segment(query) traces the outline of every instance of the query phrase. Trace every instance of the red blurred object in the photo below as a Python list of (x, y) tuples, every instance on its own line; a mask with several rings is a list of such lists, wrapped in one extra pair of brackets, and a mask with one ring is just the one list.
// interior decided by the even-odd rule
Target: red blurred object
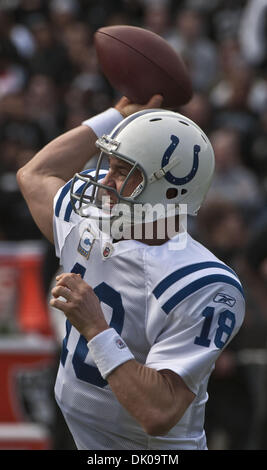
[(26, 423), (21, 424), (0, 424), (0, 450), (51, 450), (51, 443), (50, 438), (47, 431), (43, 426), (36, 424)]
[(42, 280), (41, 272), (43, 259), (43, 254), (42, 245), (38, 243), (6, 243), (4, 242), (0, 244), (0, 330), (5, 330), (9, 333), (15, 332), (26, 333), (30, 333), (35, 332), (49, 336), (53, 336), (48, 309), (47, 300), (45, 296)]
[[(28, 419), (23, 404), (23, 391), (19, 386), (19, 379), (25, 375), (33, 375), (35, 371), (43, 370), (53, 367), (55, 359), (55, 344), (53, 340), (44, 337), (33, 335), (5, 338), (1, 338), (0, 345), (0, 361), (1, 365), (0, 384), (1, 395), (0, 406), (0, 423), (7, 423), (22, 422)], [(44, 406), (41, 402), (39, 406)]]
[(0, 365), (1, 369), (0, 380), (1, 399), (0, 404), (0, 449), (48, 450), (52, 448), (52, 441), (49, 429), (49, 424), (53, 419), (54, 408), (51, 402), (51, 379), (55, 364), (57, 348), (50, 322), (48, 306), (42, 280), (43, 246), (38, 242), (0, 242)]

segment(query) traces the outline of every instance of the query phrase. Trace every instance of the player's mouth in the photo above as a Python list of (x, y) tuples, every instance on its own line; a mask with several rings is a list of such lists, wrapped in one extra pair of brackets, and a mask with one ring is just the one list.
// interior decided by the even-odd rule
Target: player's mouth
[(99, 189), (97, 198), (103, 211), (111, 213), (110, 212), (114, 206), (118, 203), (118, 199), (113, 193), (106, 190), (106, 189), (100, 188), (102, 189)]

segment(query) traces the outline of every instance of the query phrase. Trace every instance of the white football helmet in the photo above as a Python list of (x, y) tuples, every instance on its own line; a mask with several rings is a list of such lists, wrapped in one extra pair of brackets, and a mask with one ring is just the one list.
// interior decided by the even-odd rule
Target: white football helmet
[[(80, 173), (76, 174), (72, 184), (71, 199), (74, 210), (84, 216), (83, 206), (93, 205), (101, 209), (101, 205), (98, 195), (101, 188), (111, 190), (98, 180), (104, 154), (108, 154), (131, 164), (131, 169), (119, 193), (114, 189), (119, 203), (128, 204), (132, 209), (136, 204), (144, 208), (142, 216), (146, 220), (157, 220), (157, 212), (150, 209), (159, 203), (166, 208), (171, 204), (177, 209), (175, 213), (179, 214), (179, 204), (186, 204), (188, 215), (196, 215), (205, 197), (211, 183), (215, 164), (214, 153), (209, 139), (195, 123), (186, 117), (175, 112), (159, 109), (151, 109), (138, 112), (128, 117), (115, 127), (109, 135), (105, 135), (97, 140), (96, 144), (101, 151), (94, 177)], [(124, 197), (123, 191), (131, 175), (136, 168), (140, 170), (143, 178), (130, 196)], [(86, 183), (81, 195), (76, 193), (73, 188), (78, 178)], [(112, 216), (117, 217), (116, 210), (112, 210)]]

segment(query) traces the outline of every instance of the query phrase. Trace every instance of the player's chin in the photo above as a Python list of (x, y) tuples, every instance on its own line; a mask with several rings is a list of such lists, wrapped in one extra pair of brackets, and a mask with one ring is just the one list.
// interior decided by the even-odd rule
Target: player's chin
[(104, 212), (110, 212), (114, 206), (118, 203), (117, 199), (112, 198), (109, 194), (104, 194), (102, 198), (102, 202), (101, 207)]

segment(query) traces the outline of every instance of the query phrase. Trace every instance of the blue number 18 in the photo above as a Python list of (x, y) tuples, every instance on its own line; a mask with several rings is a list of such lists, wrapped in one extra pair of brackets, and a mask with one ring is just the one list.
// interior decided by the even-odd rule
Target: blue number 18
[[(222, 349), (225, 345), (229, 339), (234, 329), (236, 321), (234, 313), (228, 310), (225, 310), (220, 313), (218, 320), (218, 326), (214, 338), (214, 342), (217, 348)], [(210, 347), (211, 340), (209, 337), (211, 327), (215, 309), (214, 307), (207, 307), (203, 310), (202, 314), (205, 318), (201, 331), (199, 336), (195, 337), (194, 344), (206, 347)], [(222, 338), (224, 334), (224, 339)]]

